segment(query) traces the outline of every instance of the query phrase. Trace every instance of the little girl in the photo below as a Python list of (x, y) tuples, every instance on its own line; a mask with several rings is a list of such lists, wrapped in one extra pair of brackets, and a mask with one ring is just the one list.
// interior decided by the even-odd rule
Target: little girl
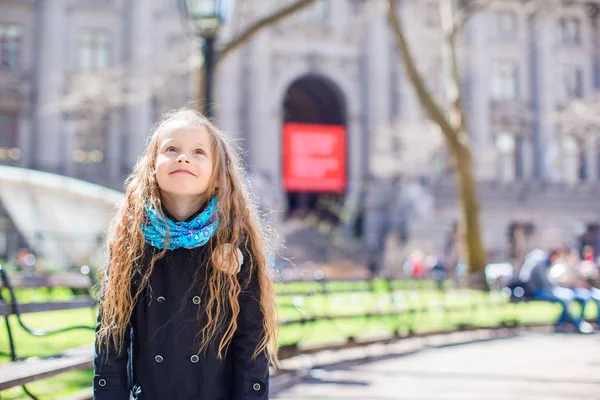
[(258, 219), (244, 190), (240, 167), (223, 134), (205, 118), (195, 111), (183, 109), (165, 116), (150, 137), (147, 147), (127, 181), (125, 200), (112, 223), (107, 242), (109, 257), (107, 276), (103, 287), (96, 333), (94, 386), (94, 399), (128, 400), (131, 396), (135, 399), (185, 400), (192, 399), (217, 400), (268, 399), (269, 362), (276, 364), (276, 331), (274, 293), (265, 257), (265, 244)]

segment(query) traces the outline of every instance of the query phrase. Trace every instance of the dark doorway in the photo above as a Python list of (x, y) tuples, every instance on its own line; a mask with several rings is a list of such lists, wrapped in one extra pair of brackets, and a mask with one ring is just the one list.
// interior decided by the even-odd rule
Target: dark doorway
[[(335, 84), (326, 78), (314, 74), (300, 78), (291, 84), (286, 93), (284, 101), (284, 124), (296, 123), (301, 124), (331, 125), (346, 126), (346, 111), (345, 102), (341, 93)], [(287, 191), (287, 217), (304, 217), (312, 215), (321, 220), (327, 220), (331, 222), (338, 222), (345, 193), (334, 193), (323, 191)]]

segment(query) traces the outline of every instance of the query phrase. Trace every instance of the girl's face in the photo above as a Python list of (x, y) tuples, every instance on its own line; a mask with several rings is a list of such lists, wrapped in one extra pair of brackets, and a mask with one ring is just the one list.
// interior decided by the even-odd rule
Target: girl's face
[(204, 195), (207, 191), (213, 171), (213, 160), (211, 135), (205, 126), (192, 124), (181, 121), (173, 121), (166, 125), (160, 137), (155, 169), (157, 182), (161, 191), (173, 196), (187, 197)]

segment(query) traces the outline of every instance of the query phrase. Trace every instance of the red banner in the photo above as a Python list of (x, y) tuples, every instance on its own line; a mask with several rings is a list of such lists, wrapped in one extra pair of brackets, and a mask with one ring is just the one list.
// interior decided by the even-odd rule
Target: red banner
[(289, 192), (320, 192), (343, 193), (346, 188), (346, 132), (345, 127), (337, 125), (324, 125), (289, 123), (284, 125), (283, 132), (283, 169), (284, 189)]

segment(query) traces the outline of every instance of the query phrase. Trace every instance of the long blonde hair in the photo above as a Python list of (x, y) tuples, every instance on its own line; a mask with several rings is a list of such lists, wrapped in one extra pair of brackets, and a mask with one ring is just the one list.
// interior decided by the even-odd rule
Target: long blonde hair
[[(263, 336), (254, 353), (254, 357), (264, 351), (272, 365), (277, 364), (277, 323), (274, 290), (266, 260), (267, 243), (264, 230), (245, 188), (241, 166), (237, 156), (231, 149), (227, 137), (206, 118), (195, 110), (184, 108), (167, 113), (157, 124), (148, 141), (146, 148), (127, 180), (125, 199), (112, 222), (107, 238), (108, 262), (108, 273), (103, 287), (100, 308), (101, 323), (97, 335), (97, 346), (107, 349), (113, 347), (119, 352), (123, 352), (123, 339), (136, 303), (146, 289), (156, 261), (165, 255), (166, 249), (152, 255), (144, 254), (145, 242), (141, 227), (145, 214), (145, 204), (149, 203), (156, 210), (161, 210), (159, 189), (154, 173), (161, 134), (166, 125), (174, 121), (183, 121), (195, 126), (205, 126), (212, 139), (213, 171), (206, 197), (216, 196), (219, 204), (220, 227), (209, 243), (211, 250), (223, 248), (225, 244), (237, 244), (250, 259), (247, 280), (239, 280), (236, 274), (212, 267), (221, 255), (212, 250), (204, 287), (209, 293), (208, 305), (198, 314), (198, 321), (204, 312), (207, 320), (200, 333), (201, 340), (198, 352), (205, 350), (211, 342), (218, 340), (218, 359), (225, 354), (237, 328), (237, 320), (240, 310), (238, 299), (243, 287), (256, 275), (258, 282), (259, 301), (263, 319)], [(232, 263), (237, 261), (235, 252), (228, 252), (226, 262)], [(149, 262), (145, 269), (143, 264), (148, 258)], [(134, 278), (138, 284), (133, 285)]]

